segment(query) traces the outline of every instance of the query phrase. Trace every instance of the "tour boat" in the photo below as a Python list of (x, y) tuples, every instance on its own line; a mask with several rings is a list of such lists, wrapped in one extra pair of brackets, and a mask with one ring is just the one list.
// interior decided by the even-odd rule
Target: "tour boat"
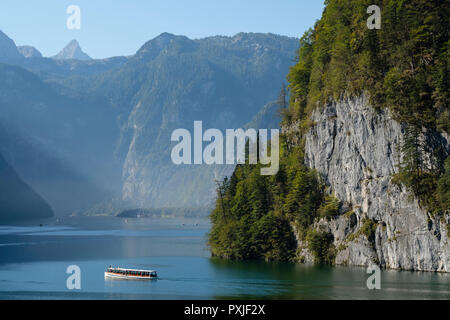
[(147, 280), (156, 279), (157, 277), (157, 272), (153, 270), (145, 270), (131, 269), (119, 268), (121, 267), (114, 268), (110, 266), (105, 272), (105, 278), (116, 279), (126, 279)]

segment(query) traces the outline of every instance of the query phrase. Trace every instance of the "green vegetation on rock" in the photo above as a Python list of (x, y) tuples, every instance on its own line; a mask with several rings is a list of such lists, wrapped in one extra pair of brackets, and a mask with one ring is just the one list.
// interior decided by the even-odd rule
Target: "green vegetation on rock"
[[(310, 127), (308, 116), (318, 103), (324, 104), (331, 98), (338, 100), (344, 96), (358, 95), (366, 91), (369, 95), (371, 104), (376, 108), (389, 108), (395, 117), (405, 128), (405, 135), (400, 147), (404, 157), (396, 181), (405, 184), (419, 199), (422, 206), (434, 213), (440, 213), (448, 208), (448, 204), (442, 202), (436, 191), (437, 182), (443, 173), (443, 164), (446, 157), (446, 152), (429, 148), (430, 141), (426, 139), (426, 133), (435, 129), (449, 133), (450, 123), (448, 69), (450, 42), (448, 38), (450, 3), (442, 0), (432, 1), (423, 0), (405, 1), (385, 0), (376, 2), (363, 0), (327, 0), (322, 18), (316, 23), (314, 30), (308, 30), (301, 39), (301, 47), (298, 57), (298, 62), (291, 70), (288, 77), (291, 91), (291, 107), (285, 112), (284, 125), (289, 126), (301, 121), (301, 128), (306, 130)], [(381, 29), (368, 29), (366, 25), (367, 14), (365, 9), (372, 4), (378, 4), (381, 9)]]
[(308, 233), (306, 239), (308, 244), (308, 248), (314, 256), (314, 262), (321, 264), (331, 264), (334, 262), (335, 254), (335, 250), (333, 244), (332, 246), (333, 241), (333, 237), (331, 233), (326, 232), (322, 231), (316, 231), (311, 229)]
[(364, 234), (368, 240), (372, 243), (375, 241), (375, 233), (377, 228), (377, 224), (372, 220), (368, 218), (364, 218), (362, 222), (363, 224), (360, 230), (362, 234)]
[[(401, 147), (405, 156), (398, 181), (411, 187), (424, 206), (442, 211), (449, 209), (449, 164), (442, 166), (445, 156), (433, 154), (423, 146), (419, 135), (431, 131), (450, 131), (450, 113), (448, 103), (449, 12), (450, 2), (441, 0), (434, 1), (422, 0), (401, 1), (389, 0), (372, 1), (366, 0), (327, 0), (322, 18), (301, 37), (297, 63), (290, 70), (288, 77), (290, 102), (288, 108), (283, 109), (280, 169), (277, 175), (270, 177), (259, 176), (259, 165), (239, 165), (229, 180), (225, 180), (219, 187), (216, 207), (211, 215), (213, 226), (209, 241), (214, 256), (243, 259), (267, 257), (284, 260), (293, 258), (295, 246), (292, 241), (294, 229), (298, 238), (304, 241), (318, 263), (332, 263), (335, 251), (331, 235), (313, 229), (314, 220), (322, 218), (330, 219), (339, 214), (339, 201), (325, 195), (324, 187), (315, 171), (307, 168), (304, 164), (303, 148), (305, 142), (304, 135), (314, 124), (308, 117), (314, 109), (332, 99), (368, 94), (372, 106), (377, 109), (388, 108), (397, 120), (406, 128), (405, 142)], [(366, 8), (373, 4), (380, 5), (382, 13), (381, 29), (368, 30)], [(374, 242), (377, 223), (365, 218), (359, 231), (353, 237), (364, 234), (370, 242)], [(280, 229), (265, 233), (259, 240), (265, 241), (266, 246), (253, 240), (262, 221), (271, 222), (272, 227), (279, 225)], [(426, 158), (433, 162), (432, 169), (427, 168)], [(285, 244), (281, 243), (280, 239), (289, 239)]]
[[(325, 196), (323, 184), (319, 180), (315, 171), (305, 167), (303, 163), (303, 152), (299, 149), (295, 149), (281, 159), (280, 168), (277, 174), (272, 176), (261, 176), (260, 171), (260, 165), (238, 165), (231, 177), (218, 185), (216, 206), (210, 215), (213, 225), (209, 237), (209, 243), (213, 256), (232, 259), (257, 259), (289, 261), (295, 259), (297, 243), (294, 236), (293, 227), (302, 240), (306, 239), (309, 231), (311, 239), (315, 239), (317, 243), (314, 247), (317, 252), (317, 262), (328, 262), (325, 248), (327, 241), (311, 233), (310, 228), (316, 218), (333, 216), (336, 212), (337, 199)], [(286, 154), (286, 142), (281, 142), (281, 153)]]
[[(364, 91), (369, 92), (373, 107), (389, 107), (399, 121), (427, 127), (437, 127), (448, 132), (450, 121), (448, 102), (448, 64), (450, 43), (448, 39), (450, 3), (444, 0), (429, 1), (425, 0), (402, 1), (392, 0), (371, 1), (367, 0), (328, 0), (322, 17), (316, 24), (313, 30), (308, 30), (301, 39), (301, 47), (298, 57), (298, 63), (292, 68), (288, 77), (291, 91), (291, 101), (290, 116), (287, 120), (304, 120), (307, 113), (316, 107), (317, 102), (326, 103), (331, 96), (338, 101), (343, 95), (356, 95)], [(368, 29), (366, 25), (368, 16), (366, 12), (368, 5), (377, 4), (381, 9), (381, 29)]]

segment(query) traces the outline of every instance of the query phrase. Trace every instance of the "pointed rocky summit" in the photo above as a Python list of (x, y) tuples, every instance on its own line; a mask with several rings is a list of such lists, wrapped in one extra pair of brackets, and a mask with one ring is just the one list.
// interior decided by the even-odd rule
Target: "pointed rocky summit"
[(87, 55), (87, 54), (83, 52), (77, 40), (72, 40), (68, 45), (56, 55), (52, 57), (53, 59), (64, 60), (68, 60), (72, 59), (77, 60), (91, 60), (92, 58)]

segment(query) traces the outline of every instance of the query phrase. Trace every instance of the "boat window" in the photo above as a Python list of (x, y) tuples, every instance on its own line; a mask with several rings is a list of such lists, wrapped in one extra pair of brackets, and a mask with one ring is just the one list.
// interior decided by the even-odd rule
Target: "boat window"
[(157, 275), (156, 271), (147, 271), (128, 269), (122, 270), (118, 268), (116, 269), (117, 268), (108, 267), (106, 270), (107, 272), (112, 273), (119, 275), (131, 276), (148, 277), (156, 277)]

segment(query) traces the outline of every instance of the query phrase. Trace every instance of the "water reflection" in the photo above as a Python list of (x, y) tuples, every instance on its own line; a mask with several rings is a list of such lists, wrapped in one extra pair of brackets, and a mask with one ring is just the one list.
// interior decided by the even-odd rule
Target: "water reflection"
[[(287, 263), (268, 263), (256, 261), (250, 262), (240, 262), (217, 259), (211, 259), (210, 263), (215, 271), (215, 276), (221, 278), (246, 284), (245, 292), (240, 293), (239, 298), (256, 299), (264, 298), (273, 299), (450, 299), (450, 275), (441, 273), (415, 272), (387, 270), (381, 270), (381, 290), (369, 290), (366, 285), (368, 275), (365, 268), (357, 267), (323, 266), (316, 266)], [(224, 299), (236, 298), (236, 296), (219, 295), (214, 298)]]
[[(314, 266), (286, 263), (255, 261), (246, 262), (211, 259), (206, 246), (206, 235), (209, 229), (208, 224), (182, 223), (175, 221), (133, 220), (126, 224), (121, 220), (111, 220), (108, 225), (104, 220), (95, 223), (95, 219), (84, 224), (78, 221), (66, 226), (0, 227), (0, 298), (99, 299), (221, 299), (249, 298), (266, 299), (450, 299), (450, 274), (405, 272), (381, 270), (381, 290), (369, 290), (366, 286), (368, 275), (365, 268)], [(104, 278), (105, 268), (110, 265), (132, 268), (157, 270), (159, 277), (157, 281), (111, 280)], [(69, 291), (66, 287), (66, 269), (69, 264), (79, 265), (82, 271), (82, 291)]]

